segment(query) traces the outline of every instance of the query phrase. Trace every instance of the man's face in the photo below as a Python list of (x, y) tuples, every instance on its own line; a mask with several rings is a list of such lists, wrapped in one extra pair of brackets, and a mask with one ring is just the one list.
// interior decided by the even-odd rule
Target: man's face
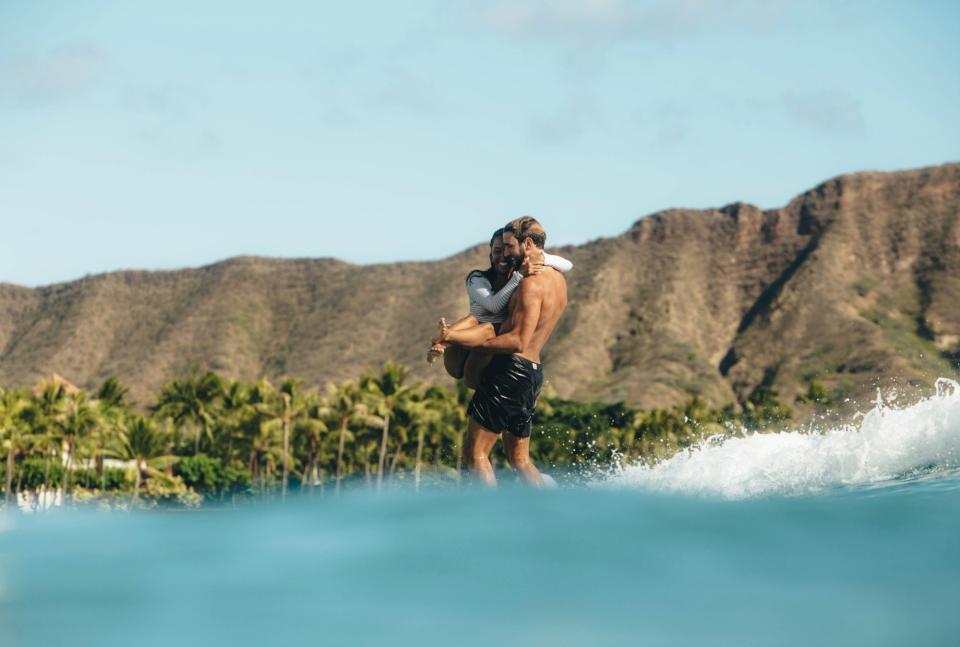
[(524, 251), (523, 247), (514, 235), (510, 232), (504, 232), (503, 237), (503, 254), (505, 259), (510, 263), (513, 268), (519, 267), (522, 263), (524, 259)]
[(490, 251), (490, 260), (492, 266), (498, 274), (504, 275), (511, 271), (512, 267), (512, 262), (503, 255), (504, 247), (503, 242), (501, 237), (497, 237), (492, 243)]

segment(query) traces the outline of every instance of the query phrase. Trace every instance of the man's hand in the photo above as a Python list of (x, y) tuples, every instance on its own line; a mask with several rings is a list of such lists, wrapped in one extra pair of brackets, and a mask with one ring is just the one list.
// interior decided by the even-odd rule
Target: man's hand
[(544, 269), (544, 256), (542, 250), (535, 248), (533, 252), (527, 253), (518, 271), (525, 277), (539, 275)]

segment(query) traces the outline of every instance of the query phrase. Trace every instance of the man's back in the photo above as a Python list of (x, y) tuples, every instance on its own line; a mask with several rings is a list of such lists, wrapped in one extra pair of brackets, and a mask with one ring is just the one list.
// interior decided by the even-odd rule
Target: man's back
[[(529, 315), (537, 317), (535, 329), (529, 342), (519, 355), (535, 362), (540, 362), (540, 353), (549, 339), (567, 304), (567, 287), (564, 275), (550, 267), (539, 274), (525, 278), (511, 299), (507, 318), (500, 330), (501, 335), (511, 331), (520, 324), (520, 317)], [(539, 302), (539, 311), (527, 313), (519, 307), (525, 296), (528, 300), (534, 294)]]

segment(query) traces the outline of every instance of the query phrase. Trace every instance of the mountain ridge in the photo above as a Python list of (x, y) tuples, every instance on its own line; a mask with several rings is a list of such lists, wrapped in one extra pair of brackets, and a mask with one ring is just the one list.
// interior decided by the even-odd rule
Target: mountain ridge
[[(544, 354), (550, 384), (560, 395), (590, 399), (623, 400), (634, 406), (664, 406), (697, 395), (714, 404), (745, 401), (759, 386), (774, 387), (790, 398), (812, 380), (822, 381), (835, 398), (863, 397), (880, 378), (920, 384), (955, 370), (960, 346), (960, 163), (903, 171), (847, 174), (824, 181), (778, 208), (763, 210), (739, 201), (714, 209), (667, 209), (639, 218), (622, 234), (558, 248), (577, 264), (569, 276), (570, 307)], [(487, 264), (482, 243), (438, 260), (359, 265), (333, 258), (232, 257), (196, 268), (173, 270), (120, 270), (34, 288), (0, 282), (0, 386), (25, 385), (53, 371), (88, 389), (112, 374), (129, 384), (136, 398), (150, 398), (164, 381), (195, 367), (246, 379), (291, 374), (315, 383), (350, 378), (389, 359), (410, 364), (415, 378), (444, 383), (447, 378), (422, 362), (426, 343), (439, 316), (456, 317), (467, 311), (462, 279), (470, 269)]]

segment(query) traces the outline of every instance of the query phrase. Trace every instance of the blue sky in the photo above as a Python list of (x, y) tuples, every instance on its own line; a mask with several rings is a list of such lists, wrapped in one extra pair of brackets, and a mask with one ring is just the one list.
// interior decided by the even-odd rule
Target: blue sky
[(774, 208), (832, 175), (870, 169), (900, 169), (960, 160), (960, 2), (860, 2), (533, 0), (474, 2), (157, 2), (5, 0), (0, 4), (0, 282), (40, 285), (122, 268), (169, 268), (200, 265), (238, 254), (296, 257), (332, 256), (361, 263), (445, 257), (483, 239), (509, 218), (531, 212), (542, 220), (553, 243), (576, 243), (620, 233), (639, 217), (669, 207), (708, 208), (739, 200)]

